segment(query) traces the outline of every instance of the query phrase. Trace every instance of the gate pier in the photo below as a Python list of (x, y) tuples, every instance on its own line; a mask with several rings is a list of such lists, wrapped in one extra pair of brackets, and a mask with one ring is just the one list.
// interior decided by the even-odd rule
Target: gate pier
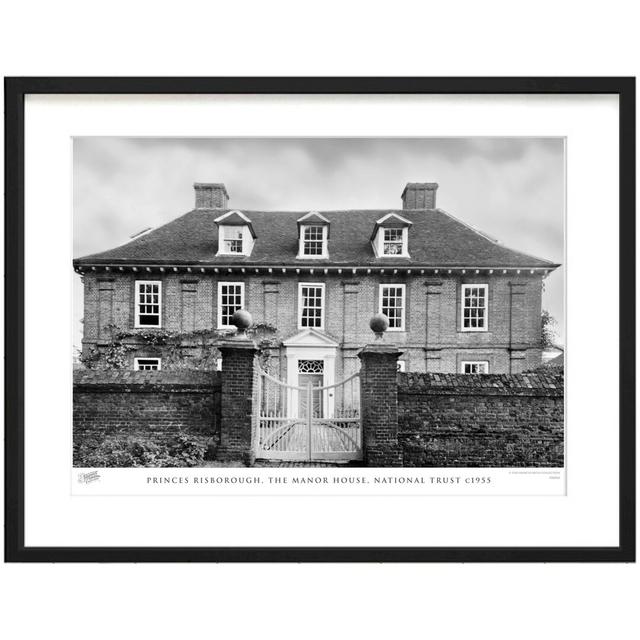
[(219, 348), (222, 355), (221, 400), (221, 419), (220, 446), (216, 454), (216, 460), (241, 460), (248, 465), (253, 464), (254, 460), (252, 445), (252, 437), (254, 422), (254, 410), (257, 376), (256, 354), (257, 350), (255, 343), (246, 337), (239, 331), (239, 336), (222, 343)]
[(402, 452), (398, 439), (398, 403), (397, 360), (401, 352), (395, 345), (383, 343), (383, 336), (389, 324), (386, 316), (379, 314), (371, 319), (370, 325), (376, 336), (376, 342), (365, 346), (358, 355), (361, 361), (360, 379), (361, 383), (361, 407), (363, 438), (363, 450), (365, 465), (371, 467), (391, 467), (402, 466)]

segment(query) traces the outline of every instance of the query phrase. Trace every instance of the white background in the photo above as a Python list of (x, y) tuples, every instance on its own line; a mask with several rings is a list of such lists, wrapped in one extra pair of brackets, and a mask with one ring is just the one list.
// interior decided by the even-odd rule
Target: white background
[[(111, 2), (100, 10), (88, 4), (57, 2), (48, 5), (24, 2), (1, 17), (3, 74), (11, 75), (231, 75), (240, 74), (335, 75), (634, 75), (638, 73), (637, 22), (628, 2), (565, 4), (550, 1), (516, 5), (509, 3), (370, 3), (354, 6), (326, 1), (316, 7), (301, 3), (243, 3), (236, 6), (184, 2), (174, 5)], [(488, 566), (484, 565), (430, 566), (53, 566), (11, 566), (1, 568), (3, 621), (12, 637), (111, 638), (115, 636), (165, 638), (206, 636), (233, 637), (339, 637), (356, 634), (369, 637), (510, 638), (631, 636), (637, 627), (638, 566)], [(603, 206), (603, 220), (610, 217)]]
[[(617, 210), (618, 109), (616, 96), (222, 96), (29, 96), (25, 108), (25, 315), (25, 503), (25, 541), (28, 546), (263, 546), (616, 546), (618, 542), (617, 341), (618, 288), (607, 269), (592, 270), (594, 246), (601, 263), (618, 264), (616, 215), (603, 226), (601, 200), (592, 196), (594, 181), (608, 197), (613, 211)], [(399, 495), (352, 497), (365, 490), (345, 490), (339, 498), (294, 496), (286, 487), (272, 487), (271, 496), (250, 497), (239, 484), (224, 491), (246, 496), (240, 501), (221, 496), (224, 487), (212, 487), (219, 495), (176, 499), (165, 491), (145, 498), (134, 481), (128, 499), (97, 497), (84, 499), (70, 495), (71, 390), (68, 359), (71, 348), (70, 192), (71, 137), (86, 135), (257, 135), (397, 136), (498, 135), (561, 136), (567, 138), (567, 275), (568, 311), (566, 385), (568, 495), (547, 497), (552, 489), (544, 477), (537, 478), (541, 488), (525, 500), (508, 486), (490, 499), (468, 494), (451, 500), (436, 496), (419, 496), (404, 487)], [(592, 374), (593, 327), (582, 319), (592, 316), (595, 293), (599, 304), (610, 312), (597, 315), (598, 332), (607, 336), (610, 347), (599, 354), (599, 366), (608, 373), (604, 380)], [(140, 473), (105, 471), (105, 492), (121, 493), (114, 480)], [(47, 319), (47, 329), (59, 339), (43, 342), (41, 308), (58, 310)], [(43, 261), (57, 286), (41, 287)], [(56, 216), (42, 214), (46, 210), (60, 211)], [(255, 527), (256, 522), (269, 522), (267, 527)]]

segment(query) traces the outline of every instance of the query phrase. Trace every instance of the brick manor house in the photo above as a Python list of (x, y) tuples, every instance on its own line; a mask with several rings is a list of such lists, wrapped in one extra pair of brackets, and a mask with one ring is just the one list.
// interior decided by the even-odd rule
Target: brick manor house
[[(316, 376), (314, 383), (330, 385), (354, 373), (359, 368), (358, 351), (373, 338), (368, 322), (374, 313), (384, 312), (391, 322), (384, 341), (397, 345), (402, 352), (398, 367), (405, 371), (455, 373), (519, 373), (541, 364), (541, 297), (544, 277), (560, 265), (510, 249), (435, 206), (436, 183), (408, 183), (402, 193), (402, 209), (323, 211), (250, 211), (228, 207), (229, 196), (223, 184), (195, 183), (195, 208), (169, 223), (148, 232), (119, 247), (73, 260), (75, 269), (84, 279), (84, 333), (82, 347), (84, 355), (107, 346), (114, 326), (131, 331), (157, 329), (183, 333), (229, 328), (232, 314), (241, 307), (250, 311), (255, 322), (276, 328), (278, 340), (272, 350), (278, 376), (291, 384), (298, 384), (301, 375)], [(158, 369), (163, 367), (161, 350), (143, 342), (127, 354), (131, 369)]]

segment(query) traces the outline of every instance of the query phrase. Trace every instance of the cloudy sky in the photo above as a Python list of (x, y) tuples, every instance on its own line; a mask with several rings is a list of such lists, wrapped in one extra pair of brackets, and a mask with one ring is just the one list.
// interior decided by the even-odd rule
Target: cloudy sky
[[(132, 235), (148, 227), (157, 227), (194, 208), (193, 182), (225, 182), (232, 207), (240, 209), (321, 210), (360, 208), (401, 208), (400, 195), (406, 182), (437, 181), (437, 206), (516, 249), (564, 264), (564, 141), (558, 138), (362, 138), (358, 139), (238, 138), (189, 139), (173, 138), (88, 138), (74, 139), (74, 256), (78, 257), (125, 243)], [(559, 269), (547, 278), (542, 305), (558, 320), (560, 341), (564, 343), (564, 268)], [(74, 282), (75, 347), (81, 346), (82, 290), (78, 276)]]

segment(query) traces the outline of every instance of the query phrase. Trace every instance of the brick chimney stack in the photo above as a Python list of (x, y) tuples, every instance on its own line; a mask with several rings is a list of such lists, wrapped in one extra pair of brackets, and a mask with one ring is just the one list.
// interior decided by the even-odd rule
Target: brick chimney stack
[(229, 197), (225, 185), (221, 183), (194, 183), (195, 195), (195, 205), (196, 209), (227, 209)]
[(403, 209), (435, 209), (436, 203), (436, 191), (438, 187), (438, 183), (407, 183), (402, 195)]

